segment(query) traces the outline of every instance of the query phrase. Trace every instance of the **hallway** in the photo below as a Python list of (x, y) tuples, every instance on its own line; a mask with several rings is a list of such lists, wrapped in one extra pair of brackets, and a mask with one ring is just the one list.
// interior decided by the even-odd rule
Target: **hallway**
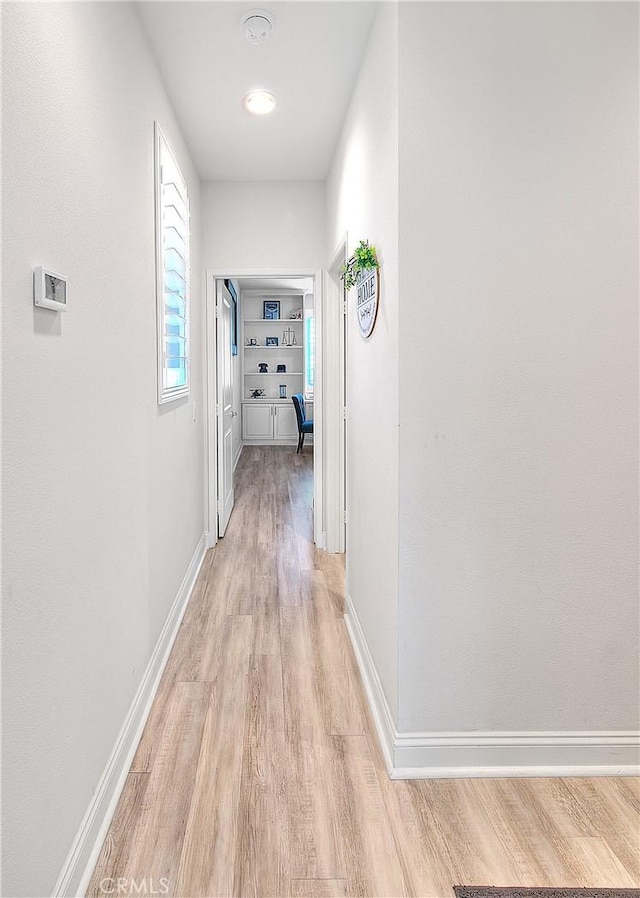
[(450, 896), (452, 883), (618, 886), (640, 886), (637, 847), (638, 782), (634, 779), (389, 781), (380, 756), (342, 618), (344, 573), (341, 557), (314, 551), (312, 536), (312, 455), (297, 455), (290, 448), (245, 447), (237, 471), (236, 504), (225, 539), (209, 552), (176, 641), (88, 892), (92, 896), (105, 895), (119, 877), (126, 879), (125, 894), (188, 896), (292, 896)]

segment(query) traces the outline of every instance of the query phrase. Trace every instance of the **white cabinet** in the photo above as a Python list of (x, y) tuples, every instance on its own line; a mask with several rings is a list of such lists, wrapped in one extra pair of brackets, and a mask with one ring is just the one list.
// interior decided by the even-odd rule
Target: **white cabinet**
[(297, 423), (293, 403), (289, 400), (288, 402), (278, 403), (272, 403), (261, 401), (243, 403), (243, 439), (246, 444), (263, 444), (268, 443), (295, 444), (298, 436)]
[(243, 404), (243, 438), (245, 441), (256, 440), (269, 440), (273, 439), (273, 406), (267, 403), (261, 404)]
[(274, 416), (274, 439), (287, 439), (292, 438), (297, 441), (298, 433), (295, 409), (292, 401), (287, 405), (278, 405), (274, 406), (275, 411)]

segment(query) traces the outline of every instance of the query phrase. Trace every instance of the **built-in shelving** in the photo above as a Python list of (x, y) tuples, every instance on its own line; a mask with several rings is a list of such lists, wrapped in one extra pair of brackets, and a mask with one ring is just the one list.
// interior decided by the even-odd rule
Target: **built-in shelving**
[[(251, 290), (242, 292), (241, 299), (242, 344), (243, 424), (243, 442), (264, 443), (274, 442), (295, 443), (297, 439), (297, 422), (291, 396), (304, 391), (304, 293), (295, 291), (261, 292)], [(280, 318), (262, 318), (264, 301), (277, 301), (280, 305)], [(266, 345), (266, 339), (278, 338), (278, 346)], [(264, 390), (264, 397), (251, 396), (254, 390)], [(259, 371), (259, 363), (267, 363), (268, 372)], [(277, 365), (285, 365), (288, 371), (276, 371)], [(285, 388), (286, 398), (281, 395), (281, 385)], [(256, 341), (258, 345), (251, 345), (251, 341)], [(291, 318), (292, 314), (301, 316)]]
[[(303, 392), (304, 375), (303, 370), (304, 344), (303, 293), (292, 291), (277, 293), (269, 291), (263, 292), (251, 290), (242, 292), (241, 302), (242, 340), (243, 401), (252, 400), (251, 392), (257, 389), (265, 389), (265, 399), (276, 401), (283, 399), (280, 395), (280, 384), (286, 384), (287, 400), (295, 393)], [(264, 302), (279, 302), (280, 318), (263, 318)], [(279, 341), (277, 346), (266, 345), (266, 340), (276, 337)], [(259, 369), (259, 363), (267, 363), (268, 371), (263, 373)], [(287, 372), (276, 372), (277, 365), (286, 365)], [(250, 345), (252, 340), (257, 341), (257, 345)]]
[(275, 323), (279, 324), (288, 323), (294, 323), (301, 322), (303, 319), (295, 318), (291, 319), (287, 318), (272, 319), (258, 318), (244, 319), (244, 323), (252, 323), (271, 324)]

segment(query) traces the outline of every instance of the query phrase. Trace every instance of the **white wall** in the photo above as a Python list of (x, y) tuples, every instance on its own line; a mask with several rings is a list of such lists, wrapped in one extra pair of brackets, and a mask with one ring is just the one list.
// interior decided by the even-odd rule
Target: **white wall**
[[(325, 231), (324, 186), (321, 182), (274, 182), (203, 182), (202, 189), (203, 230), (203, 267), (228, 276), (250, 270), (311, 272), (324, 266)], [(239, 415), (234, 419), (233, 432), (234, 459), (241, 450), (242, 432), (242, 347), (233, 361), (234, 395), (234, 409)], [(242, 301), (239, 288), (238, 318), (242, 318)]]
[(397, 10), (395, 4), (383, 3), (377, 11), (357, 83), (327, 182), (328, 259), (332, 258), (346, 231), (350, 254), (361, 239), (368, 239), (378, 250), (382, 264), (381, 303), (373, 336), (365, 342), (358, 334), (354, 310), (355, 291), (351, 291), (348, 302), (347, 429), (347, 557), (348, 589), (389, 704), (393, 712), (397, 703), (397, 607), (398, 593), (397, 526), (398, 504), (398, 251)]
[(325, 265), (324, 198), (324, 185), (320, 182), (203, 182), (203, 257), (206, 268), (232, 273), (245, 269), (279, 269), (314, 270)]
[(400, 388), (400, 674), (398, 724), (400, 731), (561, 730), (609, 731), (638, 728), (637, 316), (638, 184), (638, 7), (634, 4), (405, 3), (400, 8)]
[[(4, 585), (3, 654), (3, 806), (4, 818), (3, 895), (50, 895), (203, 530), (203, 472), (200, 238), (199, 185), (131, 5), (118, 3), (3, 4), (3, 464)], [(153, 119), (159, 119), (188, 179), (193, 211), (193, 385), (192, 398), (159, 408), (156, 403), (156, 351), (154, 260)], [(69, 310), (63, 315), (32, 307), (32, 270), (44, 263), (69, 277)], [(192, 422), (192, 400), (197, 402), (199, 422)]]

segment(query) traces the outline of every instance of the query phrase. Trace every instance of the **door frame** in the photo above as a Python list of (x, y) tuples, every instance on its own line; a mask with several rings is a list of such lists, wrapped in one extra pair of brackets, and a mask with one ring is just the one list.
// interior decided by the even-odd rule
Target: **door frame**
[[(216, 386), (215, 405), (217, 410), (216, 417), (216, 436), (218, 450), (224, 438), (225, 430), (225, 420), (224, 381), (223, 368), (227, 361), (223, 354), (228, 352), (228, 360), (233, 371), (233, 358), (231, 352), (231, 341), (227, 341), (229, 336), (222, 323), (222, 317), (224, 313), (223, 304), (227, 304), (225, 292), (230, 296), (231, 300), (228, 304), (229, 311), (230, 331), (232, 326), (233, 304), (231, 294), (223, 279), (215, 279), (214, 311), (215, 327), (216, 368), (217, 382)], [(226, 499), (224, 495), (220, 495), (223, 488), (227, 472), (220, 463), (220, 458), (217, 453), (216, 457), (218, 501), (216, 508), (216, 536), (224, 536), (229, 519), (224, 520), (226, 513)], [(232, 457), (226, 461), (231, 465), (231, 491), (233, 495), (233, 438), (230, 451)], [(233, 411), (233, 384), (231, 394), (231, 420), (229, 425), (233, 435), (233, 416), (238, 413)], [(221, 516), (224, 523), (224, 530), (221, 534)], [(234, 500), (232, 495), (230, 517), (232, 512)]]
[(348, 257), (348, 236), (346, 232), (337, 247), (325, 275), (323, 330), (325, 339), (323, 360), (324, 372), (324, 493), (325, 504), (324, 519), (326, 533), (325, 548), (332, 553), (343, 553), (346, 549), (347, 518), (346, 513), (346, 421), (345, 371), (346, 343), (346, 297), (340, 276)]
[(204, 414), (205, 448), (205, 522), (206, 544), (209, 549), (217, 544), (218, 459), (216, 407), (217, 387), (216, 321), (216, 281), (226, 279), (313, 278), (314, 316), (316, 327), (316, 366), (314, 374), (314, 540), (318, 548), (324, 548), (321, 528), (323, 501), (322, 465), (323, 443), (322, 408), (322, 386), (321, 341), (319, 345), (318, 325), (322, 318), (323, 299), (322, 294), (323, 274), (321, 269), (245, 269), (227, 267), (223, 269), (206, 268), (204, 348), (205, 355)]

